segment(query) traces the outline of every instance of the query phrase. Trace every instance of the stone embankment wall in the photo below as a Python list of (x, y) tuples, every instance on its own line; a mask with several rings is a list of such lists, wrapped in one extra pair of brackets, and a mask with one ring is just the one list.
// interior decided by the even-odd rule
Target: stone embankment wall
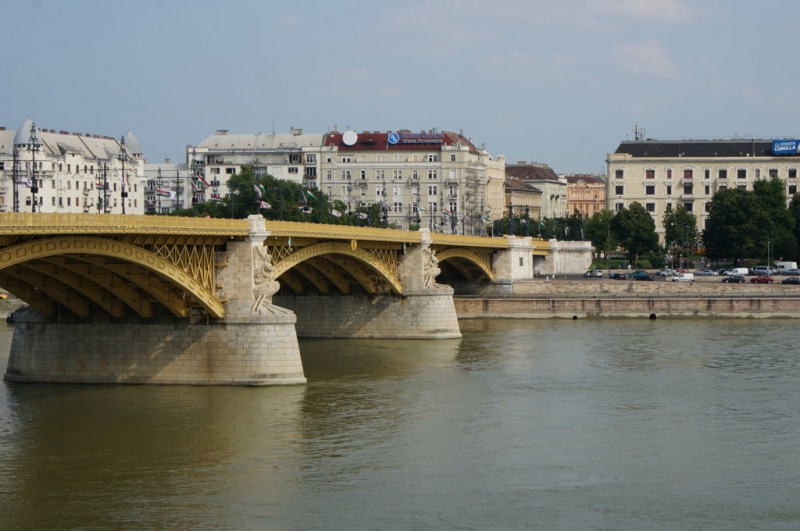
[(542, 280), (516, 283), (512, 286), (487, 286), (481, 295), (461, 296), (454, 299), (458, 318), (482, 317), (516, 317), (523, 318), (574, 317), (709, 316), (732, 317), (800, 317), (800, 286), (780, 285), (730, 284), (722, 283), (720, 278), (714, 280), (683, 283), (662, 281), (646, 282), (601, 280), (584, 281)]

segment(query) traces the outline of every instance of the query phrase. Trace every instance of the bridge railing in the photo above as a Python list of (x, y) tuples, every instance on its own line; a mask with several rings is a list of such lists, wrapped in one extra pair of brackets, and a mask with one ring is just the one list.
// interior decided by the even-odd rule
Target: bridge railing
[(8, 212), (0, 214), (0, 234), (49, 234), (94, 233), (118, 233), (221, 234), (235, 236), (246, 236), (249, 232), (248, 220), (240, 220), (163, 216), (124, 215), (118, 214), (77, 214), (55, 213)]

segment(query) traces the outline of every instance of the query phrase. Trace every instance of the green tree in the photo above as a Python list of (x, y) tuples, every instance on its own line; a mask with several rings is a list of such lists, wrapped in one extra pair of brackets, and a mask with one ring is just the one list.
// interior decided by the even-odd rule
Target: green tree
[[(774, 257), (796, 258), (798, 249), (797, 240), (794, 234), (795, 222), (792, 214), (787, 207), (787, 198), (785, 190), (785, 184), (779, 177), (773, 177), (769, 179), (756, 180), (753, 185), (753, 193), (759, 200), (763, 209), (769, 218), (770, 225), (769, 239), (765, 248)], [(770, 244), (774, 247), (770, 251), (768, 248)]]
[(617, 237), (621, 246), (625, 248), (629, 259), (636, 265), (639, 255), (659, 250), (658, 237), (655, 231), (655, 223), (652, 217), (639, 202), (632, 202), (629, 208), (624, 208), (617, 212), (611, 221), (611, 230)]
[(611, 219), (615, 216), (612, 210), (605, 209), (596, 212), (585, 222), (584, 227), (585, 236), (587, 240), (591, 241), (597, 254), (606, 253), (615, 249), (618, 245), (615, 235), (610, 230)]
[(677, 244), (683, 247), (692, 247), (696, 246), (698, 236), (697, 223), (697, 219), (692, 213), (688, 212), (681, 203), (674, 210), (668, 206), (663, 218), (663, 226), (665, 230), (665, 243), (668, 248)]
[(760, 257), (764, 255), (765, 245), (770, 236), (770, 220), (759, 199), (756, 195), (743, 189), (737, 187), (719, 190), (712, 199), (706, 228), (702, 234), (708, 258), (715, 260), (729, 258), (735, 262), (742, 258)]

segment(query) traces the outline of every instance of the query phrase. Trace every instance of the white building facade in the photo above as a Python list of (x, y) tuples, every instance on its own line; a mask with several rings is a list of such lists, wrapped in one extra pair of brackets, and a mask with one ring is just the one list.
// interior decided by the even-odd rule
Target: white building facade
[[(701, 230), (706, 227), (711, 200), (717, 191), (730, 187), (737, 187), (751, 190), (755, 181), (776, 176), (783, 181), (789, 201), (797, 193), (800, 156), (797, 151), (799, 140), (750, 139), (665, 141), (637, 139), (620, 143), (616, 151), (607, 155), (606, 208), (619, 210), (637, 201), (654, 217), (657, 231), (663, 243), (663, 216), (668, 207), (675, 208), (682, 205), (697, 218), (697, 227)], [(792, 143), (793, 149), (781, 149), (782, 142)]]
[(17, 131), (0, 128), (0, 212), (15, 212), (145, 214), (142, 148), (133, 133), (129, 132), (118, 141), (111, 137), (37, 128), (32, 120), (27, 119)]

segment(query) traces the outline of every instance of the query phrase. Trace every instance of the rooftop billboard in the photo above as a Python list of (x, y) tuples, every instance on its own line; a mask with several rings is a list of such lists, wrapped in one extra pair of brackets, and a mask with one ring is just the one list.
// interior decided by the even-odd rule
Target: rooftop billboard
[(794, 139), (784, 139), (780, 140), (773, 140), (772, 147), (773, 155), (797, 155), (800, 151), (800, 140)]

